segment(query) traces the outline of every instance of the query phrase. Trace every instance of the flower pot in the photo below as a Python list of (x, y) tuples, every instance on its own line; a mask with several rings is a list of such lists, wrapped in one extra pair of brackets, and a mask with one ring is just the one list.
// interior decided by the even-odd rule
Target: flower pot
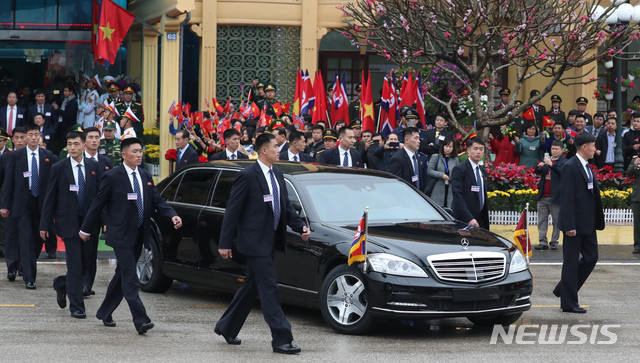
[(611, 60), (607, 61), (605, 61), (604, 64), (605, 67), (608, 68), (613, 68), (613, 61)]
[(609, 100), (609, 101), (613, 99), (614, 97), (613, 93), (607, 93), (604, 95), (605, 99), (605, 100)]
[(627, 87), (621, 86), (621, 92), (625, 92), (627, 89)]

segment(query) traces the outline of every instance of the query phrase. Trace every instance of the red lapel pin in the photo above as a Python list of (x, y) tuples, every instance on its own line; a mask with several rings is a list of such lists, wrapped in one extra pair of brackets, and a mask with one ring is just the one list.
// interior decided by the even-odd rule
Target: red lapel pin
[(94, 175), (95, 175), (95, 171), (92, 171), (91, 174)]
[(49, 162), (49, 159), (45, 159), (46, 162)]
[(150, 186), (153, 184), (150, 182), (146, 183)]

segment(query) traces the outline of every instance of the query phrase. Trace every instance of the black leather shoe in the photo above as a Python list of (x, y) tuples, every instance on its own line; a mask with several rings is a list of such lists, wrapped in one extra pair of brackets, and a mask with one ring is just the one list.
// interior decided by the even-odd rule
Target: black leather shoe
[(233, 345), (240, 345), (241, 343), (241, 339), (239, 339), (236, 337), (229, 337), (225, 335), (216, 327), (214, 330), (214, 333), (223, 337), (228, 344)]
[(25, 283), (26, 289), (32, 290), (35, 290), (36, 288), (36, 286), (34, 282), (27, 282)]
[(90, 295), (95, 295), (95, 291), (93, 290), (89, 290)]
[(286, 354), (296, 354), (301, 352), (301, 348), (291, 343), (287, 343), (279, 346), (273, 347), (273, 352), (277, 353)]
[(103, 319), (105, 320), (102, 320), (104, 326), (109, 327), (115, 327), (116, 325), (116, 323), (112, 320), (113, 319), (109, 320)]
[[(64, 309), (66, 306), (66, 292), (60, 290), (56, 290), (57, 296), (57, 302), (60, 308)], [(54, 284), (54, 288), (55, 290), (55, 286)]]
[(48, 253), (48, 258), (51, 259), (56, 259), (56, 254), (55, 252), (53, 253)]
[(154, 327), (154, 325), (152, 322), (142, 323), (139, 327), (137, 327), (138, 334), (140, 334), (141, 335), (146, 333), (146, 332)]
[(553, 243), (550, 245), (550, 249), (553, 250), (557, 250), (558, 248), (558, 243)]
[(16, 272), (9, 272), (8, 271), (7, 276), (8, 281), (12, 282), (15, 281), (16, 277)]
[(89, 289), (88, 289), (85, 287), (83, 287), (82, 293), (83, 297), (87, 297), (91, 295)]
[(586, 309), (579, 307), (575, 308), (565, 309), (562, 309), (563, 312), (575, 313), (578, 313), (583, 314), (587, 312)]
[(556, 297), (560, 298), (560, 291), (555, 288), (554, 287), (553, 293)]
[(78, 319), (85, 319), (86, 317), (86, 313), (79, 311), (73, 311), (75, 312), (71, 312), (71, 316)]
[(633, 254), (639, 254), (640, 253), (640, 249), (639, 248), (635, 248), (637, 249), (634, 249)]
[(549, 246), (548, 245), (544, 245), (538, 244), (540, 245), (534, 246), (535, 251), (536, 250), (548, 250), (549, 248)]

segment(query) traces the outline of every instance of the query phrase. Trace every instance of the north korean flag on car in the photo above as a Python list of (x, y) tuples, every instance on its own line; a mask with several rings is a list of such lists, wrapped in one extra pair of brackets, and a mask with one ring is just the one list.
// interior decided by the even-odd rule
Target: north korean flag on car
[(527, 213), (527, 209), (525, 208), (522, 213), (519, 221), (514, 232), (513, 238), (518, 248), (526, 257), (532, 257), (532, 252), (530, 240), (528, 232)]
[(350, 250), (348, 258), (348, 266), (355, 262), (361, 262), (365, 261), (366, 257), (366, 228), (367, 212), (365, 212), (362, 217), (357, 228)]

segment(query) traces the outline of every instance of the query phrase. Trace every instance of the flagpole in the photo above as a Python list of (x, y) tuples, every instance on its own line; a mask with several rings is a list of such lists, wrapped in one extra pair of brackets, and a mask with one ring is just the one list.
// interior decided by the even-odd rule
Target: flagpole
[(529, 255), (530, 241), (529, 236), (528, 219), (529, 207), (529, 203), (526, 203), (525, 209), (525, 213), (526, 237), (527, 238), (526, 249), (525, 253), (527, 265), (529, 265)]
[(366, 248), (368, 236), (368, 216), (369, 206), (366, 206), (365, 213), (365, 229), (364, 227), (365, 239), (364, 247), (365, 251), (365, 257), (363, 265), (363, 272), (367, 274), (367, 261), (368, 249)]

